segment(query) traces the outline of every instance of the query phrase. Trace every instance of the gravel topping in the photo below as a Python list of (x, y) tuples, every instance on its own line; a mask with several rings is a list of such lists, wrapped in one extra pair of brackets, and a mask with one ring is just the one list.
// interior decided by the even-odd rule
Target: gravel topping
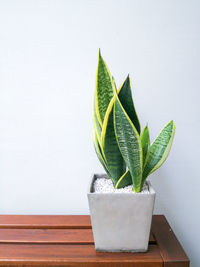
[[(135, 194), (135, 193), (132, 189), (132, 185), (130, 185), (120, 189), (115, 189), (111, 180), (112, 179), (104, 178), (97, 178), (94, 182), (94, 192), (97, 193), (131, 193)], [(142, 190), (139, 194), (147, 194), (149, 193), (149, 189), (147, 184), (145, 183)]]

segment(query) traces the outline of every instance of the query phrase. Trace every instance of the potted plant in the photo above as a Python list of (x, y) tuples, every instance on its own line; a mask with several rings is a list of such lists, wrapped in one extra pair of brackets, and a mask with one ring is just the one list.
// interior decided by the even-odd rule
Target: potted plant
[(166, 159), (170, 151), (175, 131), (175, 126), (173, 121), (168, 122), (151, 145), (148, 127), (147, 125), (141, 133), (140, 123), (133, 102), (129, 75), (118, 90), (114, 80), (99, 50), (98, 64), (96, 75), (95, 94), (93, 109), (93, 123), (94, 127), (93, 136), (94, 145), (96, 153), (107, 174), (99, 175), (93, 175), (88, 194), (88, 198), (95, 246), (96, 250), (118, 252), (122, 251), (137, 252), (143, 252), (148, 249), (148, 245), (152, 216), (155, 198), (155, 192), (147, 178), (152, 173), (160, 167)]

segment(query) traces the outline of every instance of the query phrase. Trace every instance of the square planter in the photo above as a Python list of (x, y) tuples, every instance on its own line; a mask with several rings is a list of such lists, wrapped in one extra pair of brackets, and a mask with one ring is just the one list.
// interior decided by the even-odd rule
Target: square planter
[(95, 193), (93, 189), (93, 185), (96, 178), (106, 177), (109, 179), (106, 174), (100, 175), (94, 174), (89, 188), (88, 199), (90, 211), (95, 247), (97, 251), (120, 252), (143, 252), (147, 251), (149, 239), (152, 217), (155, 199), (155, 193), (149, 181), (147, 182), (149, 193), (102, 193)]

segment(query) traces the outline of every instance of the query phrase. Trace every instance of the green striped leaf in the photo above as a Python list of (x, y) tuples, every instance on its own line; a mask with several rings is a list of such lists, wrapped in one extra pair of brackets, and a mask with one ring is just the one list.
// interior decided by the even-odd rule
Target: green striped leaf
[(129, 75), (128, 75), (126, 79), (123, 83), (121, 87), (121, 89), (119, 95), (118, 94), (121, 103), (127, 114), (131, 120), (139, 134), (140, 134), (140, 123), (135, 109), (132, 97), (132, 92), (130, 80)]
[(101, 126), (103, 125), (104, 118), (109, 104), (113, 96), (112, 78), (109, 70), (104, 60), (101, 55), (101, 54), (99, 49), (99, 53), (98, 62), (96, 74), (95, 89), (95, 108), (98, 121)]
[(125, 165), (116, 140), (113, 122), (113, 114), (114, 100), (114, 96), (109, 105), (105, 116), (103, 125), (102, 130), (101, 141), (102, 147), (102, 151), (104, 155), (109, 172), (111, 175), (114, 185), (115, 186), (121, 176), (124, 174), (125, 170)]
[(124, 188), (124, 187), (132, 184), (132, 178), (129, 170), (127, 170), (120, 178), (117, 182), (115, 186), (116, 189)]
[[(110, 178), (110, 174), (106, 163), (104, 157), (102, 153), (101, 148), (98, 142), (97, 136), (95, 130), (93, 130), (93, 142), (96, 154), (104, 169)], [(111, 178), (112, 180), (112, 177)]]
[(160, 167), (164, 162), (167, 158), (171, 148), (175, 132), (175, 125), (173, 121), (170, 121), (162, 130), (158, 136), (152, 144), (151, 143), (149, 156), (144, 168), (143, 175), (143, 182), (146, 178), (146, 177), (152, 173)]
[(102, 129), (100, 124), (97, 118), (95, 107), (95, 102), (93, 105), (93, 124), (94, 130), (96, 134), (98, 141), (98, 142), (100, 145), (101, 147), (101, 135)]
[(128, 168), (130, 172), (132, 178), (133, 186), (133, 190), (136, 192), (140, 192), (141, 188), (142, 176), (142, 164), (143, 166), (142, 147), (140, 137), (136, 129), (123, 107), (119, 100), (119, 99), (116, 93), (114, 107), (114, 127), (117, 140), (121, 153)]
[(143, 167), (144, 165), (147, 160), (149, 155), (150, 139), (148, 126), (146, 126), (143, 130), (142, 134), (141, 135), (141, 140), (143, 152)]

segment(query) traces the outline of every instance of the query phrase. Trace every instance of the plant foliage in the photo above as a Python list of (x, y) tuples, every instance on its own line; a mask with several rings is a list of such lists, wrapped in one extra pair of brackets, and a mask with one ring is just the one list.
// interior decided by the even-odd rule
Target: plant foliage
[(132, 184), (134, 192), (140, 192), (147, 177), (161, 166), (167, 158), (171, 148), (175, 131), (175, 125), (173, 121), (170, 121), (162, 130), (152, 144), (150, 144), (150, 138), (148, 126), (145, 127), (141, 133), (140, 123), (135, 108), (132, 96), (132, 90), (129, 75), (118, 90), (116, 87), (115, 82), (99, 50), (98, 62), (96, 74), (95, 89), (95, 94), (93, 108), (93, 142), (97, 156), (111, 180), (116, 188), (121, 188), (126, 186)]

